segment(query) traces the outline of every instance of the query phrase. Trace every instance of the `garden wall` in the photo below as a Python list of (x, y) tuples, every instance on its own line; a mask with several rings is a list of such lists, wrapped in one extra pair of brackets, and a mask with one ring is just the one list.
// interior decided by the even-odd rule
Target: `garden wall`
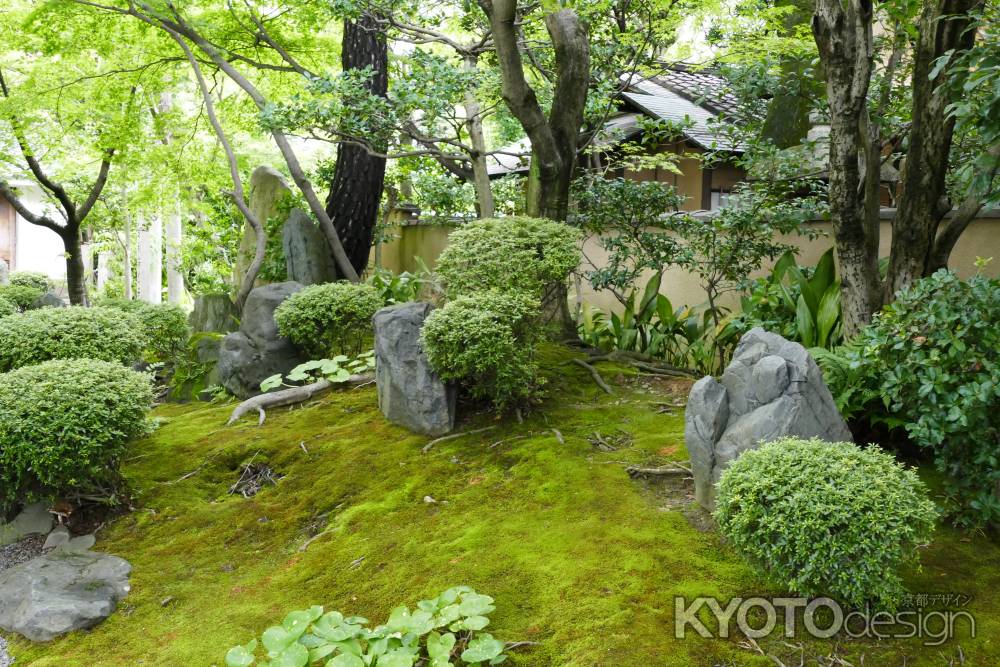
[[(461, 224), (455, 221), (422, 221), (411, 215), (403, 223), (391, 228), (392, 240), (382, 245), (379, 250), (381, 265), (394, 271), (415, 271), (419, 266), (416, 257), (421, 257), (432, 269), (439, 254), (447, 244), (449, 233)], [(977, 257), (996, 258), (983, 271), (992, 277), (1000, 277), (1000, 210), (986, 211), (969, 226), (952, 253), (950, 266), (965, 278), (976, 272), (975, 262)], [(666, 272), (661, 291), (668, 297), (674, 306), (702, 304), (706, 299), (696, 276), (680, 269)], [(804, 237), (787, 237), (788, 242), (799, 247), (799, 264), (813, 266), (832, 243), (832, 227), (829, 222), (817, 221), (811, 226), (823, 233), (822, 237), (811, 240)], [(593, 291), (586, 282), (582, 281), (581, 297), (583, 301), (605, 309), (620, 308), (611, 293)], [(891, 221), (895, 214), (895, 209), (882, 209), (880, 252), (884, 255), (888, 255), (891, 239)], [(599, 266), (606, 261), (606, 254), (596, 238), (585, 242), (583, 250), (586, 257)], [(761, 270), (761, 274), (770, 270), (770, 265)]]

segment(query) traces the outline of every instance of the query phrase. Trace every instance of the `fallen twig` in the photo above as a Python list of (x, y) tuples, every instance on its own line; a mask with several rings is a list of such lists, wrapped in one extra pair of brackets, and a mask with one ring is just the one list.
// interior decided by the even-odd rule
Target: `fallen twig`
[(439, 443), (462, 437), (467, 435), (471, 435), (488, 431), (498, 427), (494, 425), (478, 429), (446, 435), (433, 440), (427, 443), (422, 449), (422, 453), (427, 453), (434, 446)]
[(664, 476), (681, 475), (686, 476), (691, 474), (690, 469), (677, 465), (679, 466), (667, 466), (651, 468), (632, 466), (626, 467), (626, 472), (633, 478), (641, 476)]

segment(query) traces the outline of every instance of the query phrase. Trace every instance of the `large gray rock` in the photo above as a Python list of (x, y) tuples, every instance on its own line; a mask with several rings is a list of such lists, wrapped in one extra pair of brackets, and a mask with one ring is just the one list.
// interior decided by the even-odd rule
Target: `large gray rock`
[(193, 310), (189, 316), (189, 323), (193, 332), (206, 332), (229, 333), (237, 330), (239, 325), (239, 313), (229, 294), (209, 294), (195, 297)]
[(31, 305), (32, 309), (65, 307), (67, 305), (65, 301), (53, 291), (48, 291), (35, 299)]
[(56, 550), (0, 573), (0, 628), (6, 631), (16, 632), (34, 641), (48, 641), (68, 632), (93, 627), (109, 616), (114, 611), (117, 603), (129, 593), (129, 575), (132, 567), (127, 561), (114, 556), (86, 551)]
[(758, 447), (762, 443), (788, 436), (804, 438), (817, 438), (835, 442), (852, 440), (851, 434), (822, 378), (822, 372), (804, 347), (757, 327), (744, 335), (720, 381), (708, 376), (695, 383), (690, 394), (685, 417), (685, 440), (690, 455), (696, 498), (710, 512), (715, 506), (715, 487), (725, 469), (745, 451)]
[(332, 282), (337, 279), (336, 266), (326, 239), (321, 230), (312, 220), (309, 215), (297, 208), (292, 210), (284, 226), (282, 233), (283, 249), (286, 263), (287, 279), (307, 285), (311, 285)]
[(420, 344), (420, 331), (433, 306), (428, 303), (413, 302), (383, 308), (374, 315), (374, 344), (376, 364), (376, 382), (379, 407), (388, 420), (417, 433), (436, 436), (447, 433), (454, 428), (456, 396), (456, 390), (446, 385), (430, 367)]
[(217, 368), (221, 385), (240, 398), (246, 398), (260, 393), (260, 383), (271, 375), (287, 373), (305, 360), (298, 349), (287, 339), (279, 335), (274, 318), (274, 310), (286, 299), (304, 287), (299, 283), (291, 281), (258, 287), (251, 291), (244, 306), (239, 330), (226, 336), (221, 343)]

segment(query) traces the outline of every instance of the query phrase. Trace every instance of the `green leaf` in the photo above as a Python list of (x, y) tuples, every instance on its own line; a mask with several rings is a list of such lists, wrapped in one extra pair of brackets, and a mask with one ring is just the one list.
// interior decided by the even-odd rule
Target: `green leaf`
[(253, 654), (257, 646), (257, 640), (252, 640), (248, 644), (231, 648), (226, 655), (226, 663), (227, 667), (248, 667), (254, 664), (255, 659)]
[(836, 281), (827, 288), (821, 300), (817, 317), (817, 337), (816, 344), (820, 347), (826, 347), (831, 340), (831, 336), (841, 316), (840, 283)]
[(477, 637), (469, 642), (468, 648), (461, 655), (462, 660), (469, 662), (476, 662), (489, 661), (498, 657), (502, 654), (504, 647), (504, 643), (495, 639), (490, 634), (485, 634)]
[(326, 663), (326, 667), (365, 667), (365, 662), (359, 657), (355, 655), (347, 653), (343, 653), (338, 655)]
[(448, 658), (456, 643), (456, 638), (454, 634), (450, 633), (441, 634), (437, 632), (431, 632), (426, 638), (428, 655), (433, 659)]
[(816, 326), (810, 309), (807, 305), (803, 293), (798, 300), (796, 310), (796, 322), (800, 341), (804, 347), (811, 347), (815, 346), (816, 336)]
[(279, 387), (283, 385), (283, 376), (280, 374), (275, 374), (267, 378), (260, 383), (260, 388), (263, 393)]

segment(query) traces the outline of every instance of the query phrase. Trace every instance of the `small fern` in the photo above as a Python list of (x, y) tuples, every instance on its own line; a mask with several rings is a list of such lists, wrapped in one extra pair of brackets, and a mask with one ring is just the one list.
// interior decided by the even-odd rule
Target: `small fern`
[(870, 381), (871, 374), (867, 370), (862, 348), (854, 344), (847, 344), (831, 349), (812, 347), (808, 351), (822, 370), (825, 381), (833, 396), (836, 406), (846, 420), (867, 407), (880, 397), (880, 392)]

